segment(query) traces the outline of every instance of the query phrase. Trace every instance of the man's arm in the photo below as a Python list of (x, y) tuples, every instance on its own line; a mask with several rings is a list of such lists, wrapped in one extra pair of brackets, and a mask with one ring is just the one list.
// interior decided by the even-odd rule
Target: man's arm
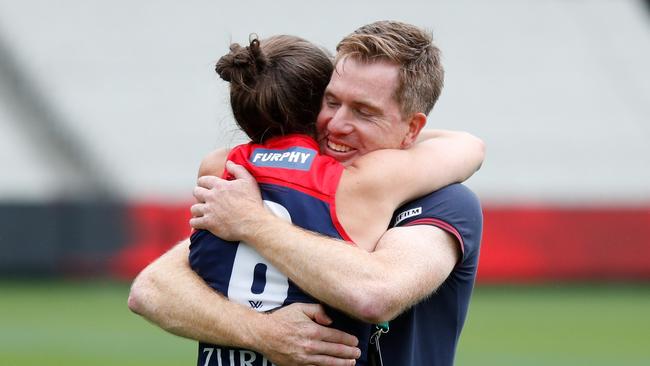
[(382, 236), (374, 252), (369, 253), (342, 242), (301, 229), (274, 217), (259, 222), (264, 228), (257, 231), (256, 235), (246, 236), (245, 240), (303, 289), (320, 300), (366, 322), (375, 323), (390, 320), (431, 293), (444, 282), (459, 258), (458, 244), (450, 234), (438, 228), (425, 225), (391, 229)]
[(392, 319), (407, 308), (433, 292), (447, 277), (460, 257), (459, 245), (451, 235), (440, 229), (430, 226), (416, 226), (390, 229), (380, 240), (374, 252), (369, 253), (343, 242), (300, 229), (276, 217), (263, 209), (256, 183), (244, 168), (229, 162), (226, 168), (239, 179), (226, 181), (213, 177), (201, 177), (195, 195), (200, 203), (193, 206), (191, 224), (196, 228), (206, 229), (227, 240), (242, 240), (251, 245), (303, 289), (320, 300), (353, 316), (368, 322), (378, 322)]
[(293, 304), (269, 314), (259, 313), (238, 304), (232, 303), (206, 285), (198, 275), (190, 269), (188, 261), (189, 239), (173, 248), (142, 271), (133, 283), (128, 301), (129, 308), (164, 329), (176, 335), (216, 344), (257, 350), (276, 364), (309, 365), (352, 365), (359, 352), (356, 338), (343, 332), (320, 325), (330, 323), (321, 306), (313, 304)]
[[(250, 313), (242, 306), (224, 307), (225, 315), (215, 320), (222, 324), (210, 324), (211, 314), (224, 300), (223, 296), (214, 291), (204, 284), (196, 274), (185, 264), (189, 251), (189, 244), (187, 240), (177, 245), (159, 258), (140, 273), (133, 283), (128, 301), (129, 308), (169, 332), (184, 337), (206, 341), (213, 343), (244, 347), (253, 343), (247, 321), (251, 319), (264, 320), (260, 314)], [(184, 311), (188, 305), (193, 307), (192, 311)], [(216, 333), (215, 328), (224, 330)], [(193, 299), (202, 299), (194, 303)]]

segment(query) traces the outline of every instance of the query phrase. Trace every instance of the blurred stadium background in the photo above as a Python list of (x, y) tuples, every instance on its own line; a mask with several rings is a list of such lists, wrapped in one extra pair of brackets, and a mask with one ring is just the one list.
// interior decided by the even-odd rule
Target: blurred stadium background
[(482, 169), (466, 183), (482, 198), (485, 226), (477, 288), (458, 353), (458, 365), (650, 365), (650, 94), (650, 5), (639, 0), (370, 1), (344, 2), (253, 1), (223, 4), (215, 1), (158, 1), (0, 0), (0, 361), (0, 365), (173, 365), (194, 363), (194, 343), (164, 333), (127, 311), (128, 283), (143, 266), (189, 233), (188, 210), (199, 160), (212, 149), (242, 142), (229, 110), (226, 85), (213, 73), (213, 64), (232, 41), (245, 42), (252, 31), (263, 37), (281, 33), (300, 35), (333, 51), (338, 40), (359, 26), (380, 19), (402, 20), (430, 29), (443, 52), (446, 71), (445, 91), (429, 119), (430, 127), (468, 130), (486, 140), (489, 153)]

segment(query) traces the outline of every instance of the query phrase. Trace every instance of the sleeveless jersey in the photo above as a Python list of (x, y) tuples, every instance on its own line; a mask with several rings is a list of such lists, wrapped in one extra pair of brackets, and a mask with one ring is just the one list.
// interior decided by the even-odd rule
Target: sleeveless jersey
[[(251, 143), (235, 147), (229, 154), (228, 159), (245, 167), (254, 176), (260, 187), (265, 206), (275, 214), (305, 229), (343, 240), (351, 241), (338, 221), (335, 208), (335, 195), (343, 169), (342, 165), (333, 158), (319, 154), (318, 144), (311, 138), (303, 135), (291, 135), (270, 139), (262, 145)], [(296, 302), (313, 303), (319, 302), (305, 293), (251, 247), (242, 242), (231, 242), (225, 241), (204, 230), (197, 230), (191, 236), (190, 254), (189, 258), (192, 269), (212, 287), (233, 301), (263, 312)], [(272, 364), (262, 355), (251, 350), (237, 349), (199, 342), (198, 366), (233, 366), (237, 365), (266, 366)], [(369, 325), (349, 317), (334, 309), (326, 307), (326, 312), (335, 321), (331, 326), (357, 336), (362, 354), (356, 365), (366, 365), (367, 345), (371, 329)], [(225, 172), (223, 178), (230, 179)]]

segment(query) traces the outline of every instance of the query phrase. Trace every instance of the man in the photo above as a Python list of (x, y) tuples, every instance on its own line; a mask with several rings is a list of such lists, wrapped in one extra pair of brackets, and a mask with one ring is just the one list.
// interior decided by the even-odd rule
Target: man
[[(476, 196), (461, 185), (452, 185), (410, 203), (397, 210), (389, 229), (380, 240), (374, 252), (368, 253), (328, 238), (298, 229), (264, 211), (254, 181), (240, 167), (229, 164), (229, 170), (239, 179), (227, 182), (214, 177), (201, 177), (194, 194), (201, 203), (192, 207), (194, 227), (206, 229), (227, 240), (242, 240), (252, 246), (303, 289), (325, 303), (370, 323), (391, 320), (390, 331), (379, 338), (384, 365), (451, 365), (466, 313), (476, 271), (482, 219)], [(407, 148), (419, 133), (442, 88), (442, 69), (437, 48), (433, 46), (429, 35), (414, 26), (396, 22), (378, 22), (363, 27), (341, 41), (337, 49), (336, 70), (327, 89), (317, 124), (322, 151), (345, 164), (365, 153), (382, 148)], [(320, 306), (295, 304), (269, 314), (257, 314), (246, 308), (230, 303), (213, 292), (187, 269), (187, 244), (183, 242), (147, 269), (135, 280), (129, 302), (132, 309), (168, 330), (177, 334), (214, 343), (253, 348), (278, 364), (349, 365), (357, 354), (355, 340), (348, 335), (316, 324), (327, 325), (328, 319)], [(386, 78), (396, 73), (400, 76), (389, 83)]]

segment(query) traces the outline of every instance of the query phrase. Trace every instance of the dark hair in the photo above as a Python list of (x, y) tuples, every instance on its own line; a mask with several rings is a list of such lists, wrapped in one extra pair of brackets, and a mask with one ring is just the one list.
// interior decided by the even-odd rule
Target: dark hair
[(373, 23), (363, 26), (343, 39), (337, 46), (336, 62), (343, 60), (348, 57), (364, 62), (372, 62), (380, 60), (394, 63), (400, 68), (399, 77), (399, 83), (395, 92), (396, 101), (400, 104), (402, 115), (407, 116), (420, 112), (427, 114), (431, 111), (443, 88), (444, 76), (444, 70), (441, 62), (440, 51), (432, 42), (431, 33), (410, 24), (394, 21), (378, 21)]
[(331, 57), (321, 48), (299, 37), (284, 35), (274, 36), (260, 41), (252, 34), (249, 46), (243, 47), (238, 44), (231, 44), (229, 53), (220, 58), (216, 65), (216, 71), (223, 80), (230, 82), (230, 100), (235, 120), (242, 130), (256, 143), (261, 143), (271, 137), (295, 133), (315, 135), (315, 122), (320, 109), (324, 91), (331, 77), (333, 66)]

